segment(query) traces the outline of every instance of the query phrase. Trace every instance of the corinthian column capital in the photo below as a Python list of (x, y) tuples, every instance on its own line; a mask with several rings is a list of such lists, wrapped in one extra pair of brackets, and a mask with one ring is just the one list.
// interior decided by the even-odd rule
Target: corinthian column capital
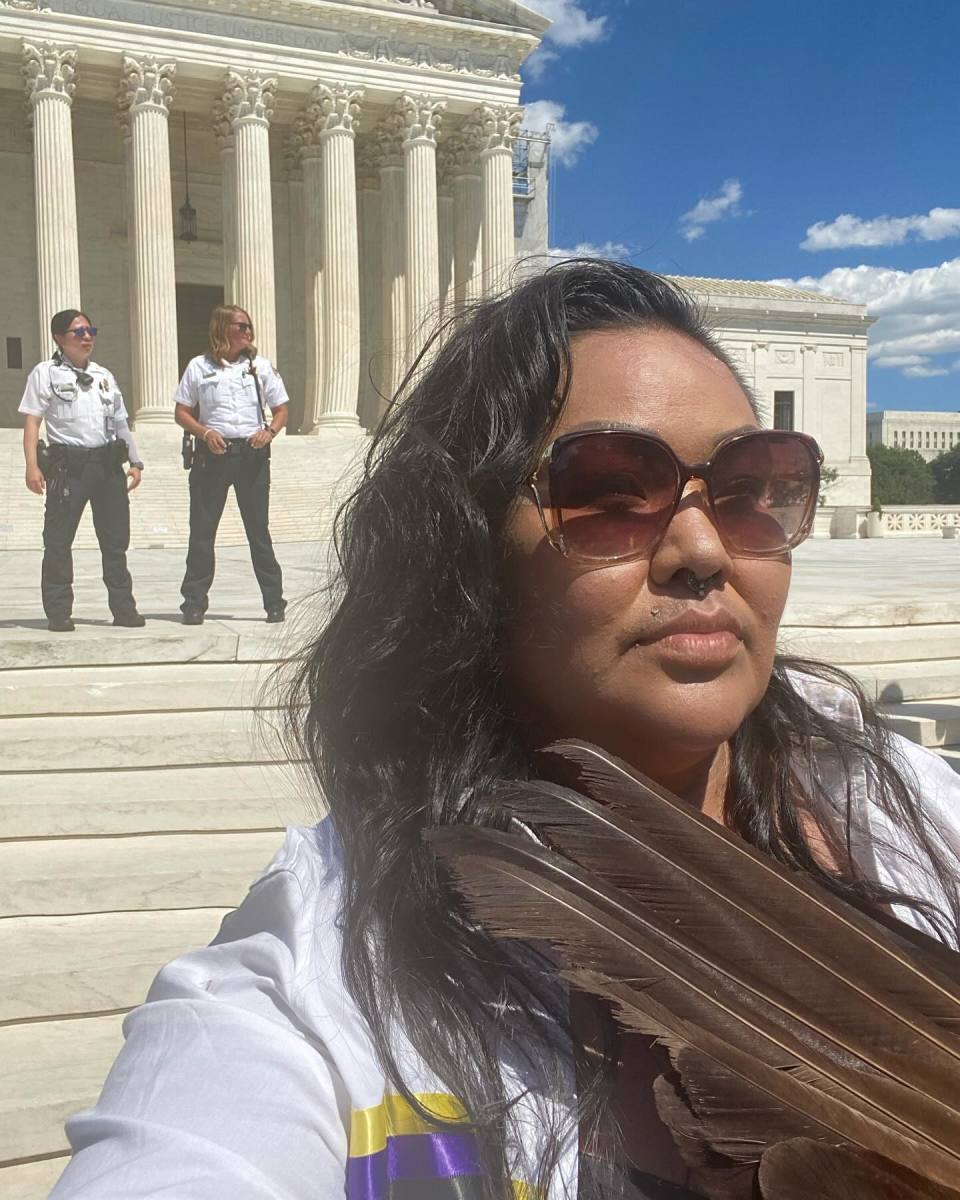
[(305, 109), (305, 114), (317, 137), (322, 138), (325, 134), (340, 133), (354, 136), (365, 89), (356, 89), (341, 83), (326, 84), (318, 81), (314, 86)]
[(268, 126), (273, 116), (277, 79), (273, 77), (264, 78), (257, 70), (239, 72), (229, 68), (225, 75), (222, 101), (227, 118), (233, 126), (240, 121), (256, 121)]
[(22, 45), (22, 71), (29, 101), (35, 105), (43, 96), (52, 96), (71, 103), (74, 95), (77, 54), (77, 49), (72, 47), (61, 47), (49, 41), (31, 43), (24, 41)]
[(124, 54), (122, 62), (122, 82), (120, 92), (120, 104), (131, 112), (143, 109), (161, 110), (166, 116), (171, 106), (177, 64), (170, 62), (162, 63), (155, 57), (135, 58)]
[(404, 93), (396, 103), (396, 109), (403, 119), (404, 139), (403, 143), (405, 147), (419, 141), (436, 144), (446, 104), (445, 100), (424, 93), (418, 94)]
[(516, 137), (522, 117), (522, 109), (507, 105), (481, 105), (474, 112), (482, 130), (480, 136), (482, 152), (505, 150), (511, 150), (513, 141)]

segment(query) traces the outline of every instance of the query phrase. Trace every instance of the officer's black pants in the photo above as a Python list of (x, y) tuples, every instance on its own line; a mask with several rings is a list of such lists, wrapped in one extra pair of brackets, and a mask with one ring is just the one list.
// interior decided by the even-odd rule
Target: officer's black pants
[(270, 476), (269, 449), (257, 451), (231, 443), (230, 452), (219, 456), (199, 450), (189, 477), (190, 503), (190, 532), (185, 575), (180, 589), (184, 598), (180, 610), (197, 609), (205, 611), (208, 605), (208, 594), (215, 574), (215, 539), (229, 489), (233, 487), (249, 545), (254, 570), (266, 610), (283, 606), (282, 573), (274, 552), (268, 527)]
[(64, 620), (71, 616), (74, 597), (72, 546), (85, 506), (90, 503), (94, 526), (101, 553), (103, 580), (107, 588), (109, 608), (115, 617), (127, 615), (137, 610), (126, 560), (130, 531), (127, 479), (121, 465), (107, 461), (103, 455), (80, 455), (69, 456), (63, 499), (52, 498), (48, 487), (46, 501), (43, 534), (44, 551), (41, 574), (41, 591), (44, 610), (49, 620)]

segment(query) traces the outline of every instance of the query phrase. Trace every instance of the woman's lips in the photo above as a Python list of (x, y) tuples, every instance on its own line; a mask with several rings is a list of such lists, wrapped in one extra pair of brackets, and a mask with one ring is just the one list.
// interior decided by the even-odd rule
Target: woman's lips
[(664, 657), (679, 662), (703, 666), (722, 666), (732, 661), (741, 645), (741, 639), (730, 630), (722, 630), (710, 633), (681, 633), (671, 634), (649, 643), (649, 648), (660, 657)]
[(741, 624), (731, 613), (719, 608), (706, 611), (688, 607), (671, 620), (667, 621), (636, 639), (633, 644), (666, 659), (679, 663), (705, 667), (721, 667), (730, 663), (736, 655), (742, 643), (743, 633)]

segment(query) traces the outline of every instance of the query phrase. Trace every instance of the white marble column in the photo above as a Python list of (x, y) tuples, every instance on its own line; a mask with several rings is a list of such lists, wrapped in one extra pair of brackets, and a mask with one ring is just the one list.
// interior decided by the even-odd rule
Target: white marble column
[(482, 147), (482, 127), (478, 121), (466, 122), (460, 134), (453, 140), (451, 151), (453, 159), (451, 170), (454, 211), (455, 305), (458, 310), (479, 300), (483, 293), (482, 215), (483, 211), (483, 193), (478, 155)]
[(360, 304), (361, 310), (360, 377), (358, 409), (361, 424), (370, 431), (375, 427), (382, 412), (382, 357), (380, 344), (381, 312), (381, 278), (380, 233), (381, 214), (379, 160), (376, 143), (369, 136), (358, 140), (356, 150), (360, 255)]
[(174, 232), (168, 133), (168, 112), (172, 100), (175, 63), (160, 63), (156, 58), (123, 56), (123, 100), (129, 114), (131, 163), (133, 244), (137, 343), (133, 357), (136, 372), (136, 418), (139, 423), (170, 423), (171, 403), (178, 381), (177, 325), (174, 250)]
[(130, 376), (133, 386), (127, 405), (128, 409), (135, 409), (141, 375), (139, 356), (140, 341), (137, 298), (139, 290), (133, 216), (134, 176), (134, 166), (130, 114), (125, 101), (126, 84), (121, 80), (118, 98), (118, 122), (121, 128), (125, 168), (124, 183), (124, 209), (126, 218), (127, 294)]
[(405, 235), (406, 225), (405, 176), (402, 145), (404, 124), (399, 112), (392, 111), (380, 122), (374, 134), (380, 157), (381, 235), (381, 331), (382, 363), (380, 374), (381, 389), (388, 401), (392, 400), (403, 378), (407, 361), (407, 343)]
[(759, 411), (758, 415), (763, 428), (773, 428), (774, 417), (772, 396), (769, 392), (768, 372), (769, 358), (769, 346), (767, 342), (754, 342), (751, 347), (754, 355), (753, 374), (753, 388)]
[(220, 149), (221, 171), (222, 250), (223, 258), (224, 304), (234, 304), (237, 291), (237, 261), (236, 238), (237, 185), (236, 150), (233, 128), (222, 99), (214, 104), (213, 121), (213, 130)]
[(408, 330), (408, 351), (412, 363), (423, 348), (438, 317), (439, 293), (439, 266), (436, 146), (445, 101), (425, 94), (404, 94), (396, 105), (404, 120), (405, 205), (406, 299)]
[(39, 350), (45, 354), (51, 346), (50, 319), (57, 312), (81, 304), (77, 216), (71, 114), (77, 53), (76, 48), (65, 48), (45, 41), (37, 43), (22, 43), (23, 71), (32, 114), (37, 278), (38, 290)]
[(323, 293), (324, 239), (323, 209), (322, 150), (316, 138), (317, 129), (305, 112), (297, 121), (293, 140), (298, 147), (303, 180), (304, 333), (305, 367), (305, 402), (301, 433), (316, 432), (324, 400), (325, 380)]
[(475, 111), (483, 126), (483, 149), (480, 156), (483, 194), (483, 283), (485, 294), (497, 294), (510, 284), (515, 252), (512, 171), (512, 147), (523, 111), (506, 105), (483, 105)]
[(342, 431), (353, 432), (359, 429), (358, 405), (360, 357), (359, 249), (355, 160), (354, 156), (355, 128), (364, 92), (339, 83), (314, 85), (306, 111), (314, 142), (321, 151), (321, 210), (323, 257), (322, 284), (323, 348), (325, 364), (322, 391), (312, 432)]
[(234, 302), (249, 312), (253, 322), (259, 351), (272, 361), (276, 362), (276, 311), (269, 128), (277, 82), (275, 78), (265, 78), (255, 70), (240, 72), (227, 69), (222, 101), (234, 132), (236, 161), (236, 287)]

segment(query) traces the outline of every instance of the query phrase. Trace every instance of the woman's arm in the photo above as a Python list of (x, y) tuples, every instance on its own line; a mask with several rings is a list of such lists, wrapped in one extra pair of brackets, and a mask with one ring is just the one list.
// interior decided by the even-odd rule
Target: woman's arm
[(345, 1189), (349, 1109), (342, 1083), (321, 1042), (298, 1021), (292, 999), (295, 975), (293, 918), (303, 903), (299, 881), (291, 872), (278, 869), (256, 884), (239, 910), (228, 918), (220, 937), (235, 936), (175, 961), (159, 973), (146, 1003), (127, 1017), (124, 1027), (126, 1041), (94, 1108), (69, 1120), (66, 1129), (75, 1153), (50, 1200), (137, 1200), (164, 1195), (203, 1200), (343, 1200)]
[(40, 426), (43, 418), (37, 415), (28, 413), (25, 417), (23, 437), (23, 444), (25, 463), (25, 480), (27, 488), (38, 495), (43, 495), (45, 485), (44, 476), (40, 470), (37, 457)]

